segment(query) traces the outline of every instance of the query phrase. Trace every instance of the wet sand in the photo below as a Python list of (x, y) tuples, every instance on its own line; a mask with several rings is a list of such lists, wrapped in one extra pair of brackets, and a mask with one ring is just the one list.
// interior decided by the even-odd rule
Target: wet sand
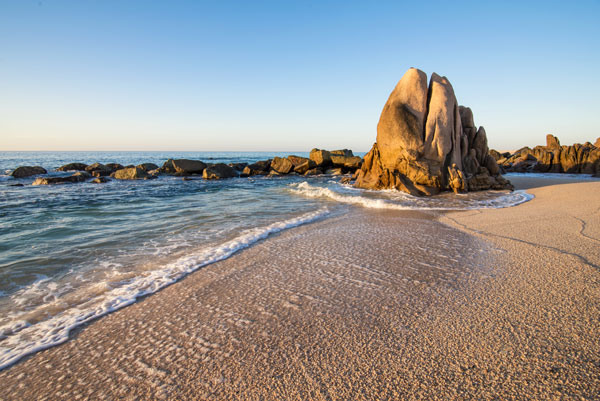
[(351, 213), (282, 232), (226, 260), (204, 268), (160, 292), (81, 328), (68, 343), (42, 351), (0, 372), (0, 399), (184, 399), (313, 400), (434, 399), (599, 399), (600, 390), (600, 181), (535, 187), (529, 191), (537, 196), (533, 201), (508, 209), (448, 213), (437, 217), (425, 214), (353, 209)]

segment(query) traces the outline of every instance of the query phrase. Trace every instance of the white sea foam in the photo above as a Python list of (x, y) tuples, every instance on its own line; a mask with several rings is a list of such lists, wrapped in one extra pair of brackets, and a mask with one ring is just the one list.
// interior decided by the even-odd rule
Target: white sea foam
[(587, 180), (594, 181), (599, 179), (591, 174), (585, 174), (563, 173), (538, 173), (540, 172), (532, 173), (526, 173), (510, 172), (503, 175), (508, 178), (515, 177), (522, 177), (548, 179), (561, 179), (570, 180), (568, 179), (577, 180)]
[(367, 208), (380, 209), (407, 210), (462, 210), (511, 207), (533, 199), (533, 195), (520, 191), (507, 192), (503, 191), (488, 191), (484, 193), (472, 193), (465, 195), (457, 195), (438, 197), (417, 197), (401, 192), (392, 190), (380, 191), (372, 191), (354, 188), (346, 185), (324, 187), (312, 185), (307, 182), (290, 184), (290, 191), (295, 194), (311, 198), (323, 198), (346, 204), (353, 204)]
[[(146, 271), (114, 288), (105, 283), (96, 283), (95, 288), (88, 288), (91, 298), (85, 303), (71, 307), (49, 318), (31, 323), (17, 315), (13, 316), (9, 323), (0, 327), (0, 370), (14, 363), (24, 356), (66, 341), (72, 329), (91, 320), (133, 303), (139, 297), (153, 293), (173, 283), (188, 274), (204, 266), (225, 259), (274, 233), (314, 221), (329, 214), (328, 208), (322, 208), (313, 212), (307, 213), (295, 218), (248, 230), (235, 238), (217, 246), (189, 254), (155, 270)], [(56, 299), (39, 307), (38, 315), (42, 315), (55, 304), (63, 301)], [(43, 280), (38, 280), (23, 292), (37, 293)], [(37, 311), (27, 311), (27, 316), (35, 315)]]

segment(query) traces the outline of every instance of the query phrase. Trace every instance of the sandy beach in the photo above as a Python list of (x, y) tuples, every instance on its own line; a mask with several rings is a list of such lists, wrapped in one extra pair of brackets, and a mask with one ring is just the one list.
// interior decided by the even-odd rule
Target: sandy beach
[(225, 260), (205, 267), (159, 292), (77, 330), (68, 342), (33, 355), (0, 372), (0, 400), (40, 399), (213, 400), (327, 400), (496, 399), (500, 400), (599, 399), (600, 389), (600, 181), (510, 178), (516, 186), (535, 195), (535, 199), (515, 207), (439, 214), (362, 209), (281, 232)]

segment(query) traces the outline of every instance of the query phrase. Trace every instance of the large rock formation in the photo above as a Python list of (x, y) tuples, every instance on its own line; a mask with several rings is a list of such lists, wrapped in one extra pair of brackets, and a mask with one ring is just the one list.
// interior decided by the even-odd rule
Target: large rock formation
[(581, 144), (577, 143), (570, 146), (561, 145), (558, 138), (548, 133), (546, 139), (546, 146), (537, 146), (532, 149), (527, 147), (522, 148), (513, 153), (500, 154), (496, 152), (489, 151), (495, 157), (497, 162), (504, 171), (511, 172), (540, 172), (582, 174), (593, 174), (600, 175), (600, 138), (597, 139), (595, 146), (588, 142)]
[(377, 128), (377, 140), (372, 149), (365, 157), (355, 185), (362, 188), (375, 189), (393, 188), (416, 195), (433, 195), (445, 190), (460, 192), (490, 189), (512, 189), (512, 185), (500, 175), (495, 159), (488, 154), (487, 137), (483, 127), (476, 128), (471, 109), (458, 105), (452, 86), (447, 79), (433, 73), (428, 86), (426, 73), (411, 67), (398, 83), (384, 107)]

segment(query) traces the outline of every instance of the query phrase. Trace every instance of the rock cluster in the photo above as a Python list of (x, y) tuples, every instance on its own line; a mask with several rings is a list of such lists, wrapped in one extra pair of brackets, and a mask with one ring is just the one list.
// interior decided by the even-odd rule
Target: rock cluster
[(571, 146), (561, 146), (558, 138), (550, 134), (546, 138), (546, 146), (537, 146), (532, 149), (528, 147), (522, 148), (513, 153), (500, 153), (491, 149), (490, 153), (496, 160), (500, 167), (507, 172), (539, 172), (583, 174), (593, 174), (600, 177), (600, 137), (596, 141), (594, 145), (587, 141), (585, 144), (575, 144)]
[[(222, 179), (238, 177), (247, 177), (259, 175), (281, 175), (294, 174), (299, 175), (336, 174), (353, 173), (361, 166), (362, 158), (353, 155), (352, 151), (347, 149), (332, 151), (313, 149), (309, 158), (292, 155), (285, 157), (276, 157), (272, 159), (260, 161), (249, 165), (245, 163), (216, 164), (208, 163), (199, 160), (177, 159), (169, 159), (160, 167), (152, 163), (143, 163), (136, 166), (132, 165), (124, 166), (117, 163), (95, 163), (88, 165), (81, 163), (70, 163), (55, 169), (62, 172), (77, 171), (72, 176), (42, 177), (35, 180), (33, 185), (45, 185), (82, 182), (95, 178), (89, 182), (98, 183), (105, 183), (109, 181), (108, 177), (120, 180), (154, 179), (163, 174), (183, 177), (186, 181), (194, 176), (200, 176), (207, 180)], [(25, 178), (33, 175), (46, 174), (46, 170), (41, 167), (22, 166), (14, 170), (12, 174), (15, 178)]]
[(476, 128), (471, 109), (458, 104), (451, 84), (447, 79), (433, 73), (428, 86), (426, 73), (411, 67), (398, 83), (384, 107), (377, 128), (377, 141), (365, 158), (354, 186), (363, 188), (376, 189), (394, 188), (415, 195), (433, 195), (446, 190), (461, 192), (491, 189), (512, 189), (512, 184), (502, 177), (495, 159), (488, 154), (487, 137), (483, 127)]

